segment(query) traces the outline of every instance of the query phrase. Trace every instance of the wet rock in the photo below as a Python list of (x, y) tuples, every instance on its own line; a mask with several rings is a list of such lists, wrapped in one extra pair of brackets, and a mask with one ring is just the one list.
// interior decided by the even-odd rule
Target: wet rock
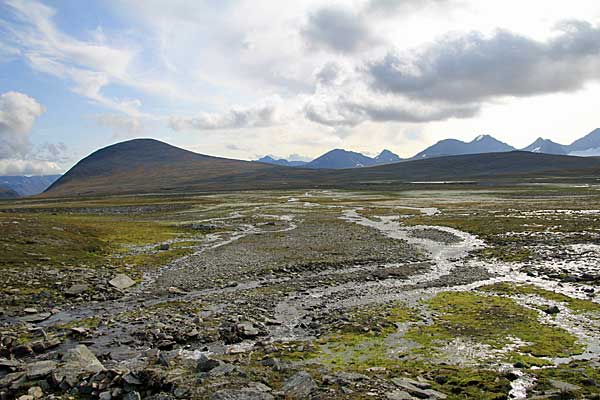
[(135, 281), (128, 276), (124, 274), (119, 274), (109, 281), (110, 285), (120, 290), (124, 290), (134, 285), (135, 285)]
[(29, 379), (33, 380), (43, 378), (49, 375), (56, 369), (57, 363), (50, 360), (44, 361), (39, 361), (28, 364), (26, 368), (28, 380)]
[(30, 314), (19, 318), (21, 321), (31, 323), (40, 322), (45, 320), (49, 318), (52, 314), (48, 312), (46, 312), (42, 313)]
[(311, 375), (303, 371), (296, 374), (284, 382), (283, 389), (286, 396), (293, 399), (303, 399), (308, 398), (312, 391), (316, 389), (317, 386)]
[(98, 373), (104, 370), (104, 367), (92, 352), (84, 345), (79, 345), (74, 348), (67, 351), (63, 357), (63, 364), (55, 370), (55, 378), (58, 382), (65, 381), (68, 385), (73, 386), (78, 382), (78, 378), (83, 375), (89, 375)]
[(252, 389), (243, 389), (239, 390), (231, 389), (224, 389), (226, 390), (221, 390), (213, 394), (210, 398), (212, 400), (271, 400), (275, 398), (272, 395), (263, 391)]
[(545, 313), (550, 315), (557, 314), (561, 311), (560, 310), (555, 304), (554, 306), (550, 306), (545, 309), (544, 310)]
[(162, 243), (164, 244), (160, 244), (158, 248), (161, 251), (165, 251), (170, 249), (170, 245), (167, 243)]

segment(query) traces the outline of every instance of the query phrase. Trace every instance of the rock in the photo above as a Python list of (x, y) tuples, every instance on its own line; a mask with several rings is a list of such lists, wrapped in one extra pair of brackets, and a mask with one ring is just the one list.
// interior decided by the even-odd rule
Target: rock
[(43, 378), (49, 375), (56, 369), (57, 363), (50, 360), (44, 361), (39, 361), (31, 363), (26, 366), (27, 375), (28, 379), (33, 380)]
[(179, 288), (175, 287), (170, 287), (166, 290), (171, 294), (185, 294), (188, 293)]
[(118, 274), (111, 280), (109, 282), (110, 285), (120, 290), (123, 290), (135, 285), (135, 281), (126, 275), (124, 274)]
[(444, 394), (431, 389), (431, 385), (429, 383), (418, 381), (412, 379), (406, 378), (392, 378), (392, 382), (402, 390), (410, 394), (411, 396), (423, 399), (434, 398), (441, 399), (445, 399), (447, 396)]
[(195, 223), (191, 225), (191, 229), (195, 230), (204, 231), (211, 231), (217, 229), (218, 227), (217, 225), (209, 224), (205, 224)]
[(141, 400), (141, 395), (136, 391), (125, 394), (123, 397), (123, 400)]
[(91, 375), (103, 371), (104, 367), (92, 352), (84, 345), (79, 345), (74, 348), (67, 351), (63, 357), (63, 365), (57, 368), (55, 372), (55, 377), (58, 382), (65, 381), (68, 385), (73, 386), (77, 384), (79, 376), (84, 375)]
[(38, 310), (35, 308), (25, 308), (23, 311), (24, 313), (29, 314), (34, 314), (38, 313)]
[(37, 386), (35, 386), (28, 389), (28, 395), (32, 396), (35, 399), (39, 399), (43, 397), (44, 395), (44, 393), (41, 387)]
[(170, 245), (167, 243), (162, 243), (164, 244), (160, 244), (158, 248), (161, 251), (165, 251), (170, 249)]
[(277, 358), (267, 358), (263, 360), (262, 359), (261, 364), (265, 366), (270, 367), (275, 371), (282, 371), (284, 367), (281, 361)]
[(201, 354), (197, 362), (196, 369), (200, 372), (208, 372), (217, 367), (222, 363), (218, 360), (212, 359), (203, 354)]
[(75, 284), (70, 287), (64, 291), (66, 295), (73, 296), (77, 296), (82, 294), (88, 290), (89, 286), (85, 284)]
[(70, 327), (70, 332), (76, 335), (86, 335), (88, 332), (89, 334), (89, 329), (88, 329), (84, 327), (72, 327), (71, 329)]
[(21, 344), (14, 347), (13, 346), (12, 353), (13, 353), (15, 357), (22, 358), (20, 357), (25, 357), (32, 354), (34, 352), (29, 344)]
[(247, 338), (253, 338), (259, 335), (259, 330), (254, 327), (252, 323), (247, 322), (243, 322), (238, 324), (237, 327), (242, 337)]
[(112, 400), (112, 395), (110, 391), (103, 391), (105, 392), (101, 392), (98, 397), (99, 399), (100, 400)]
[(0, 358), (0, 370), (13, 370), (17, 369), (20, 365), (19, 361), (6, 359), (4, 358)]
[(34, 400), (34, 397), (30, 395), (24, 395), (20, 396), (17, 400)]
[(32, 314), (20, 317), (19, 320), (30, 323), (40, 322), (45, 320), (49, 318), (52, 314), (48, 312), (43, 312), (45, 313), (40, 313)]
[(415, 398), (408, 393), (404, 391), (400, 390), (397, 390), (392, 392), (386, 393), (386, 398), (389, 400), (414, 400)]
[(212, 400), (273, 400), (274, 398), (272, 395), (263, 391), (251, 389), (243, 389), (239, 390), (231, 389), (224, 389), (226, 390), (221, 390), (213, 394), (210, 398)]
[(303, 399), (308, 398), (311, 392), (317, 388), (317, 386), (311, 375), (303, 371), (296, 374), (284, 382), (283, 389), (286, 396), (293, 399)]
[(555, 304), (554, 306), (550, 306), (544, 310), (545, 313), (550, 315), (555, 314), (557, 314), (561, 311), (560, 310)]
[(234, 365), (226, 363), (221, 363), (216, 367), (214, 368), (209, 371), (209, 375), (212, 377), (223, 376), (227, 376), (238, 370)]
[(18, 372), (10, 373), (0, 378), (0, 388), (9, 386), (14, 382), (19, 380), (25, 377), (26, 376), (25, 372), (19, 371), (21, 372)]
[(581, 387), (576, 385), (572, 384), (562, 381), (550, 379), (549, 382), (552, 386), (553, 387), (561, 391), (562, 392), (571, 392), (576, 391), (581, 389)]

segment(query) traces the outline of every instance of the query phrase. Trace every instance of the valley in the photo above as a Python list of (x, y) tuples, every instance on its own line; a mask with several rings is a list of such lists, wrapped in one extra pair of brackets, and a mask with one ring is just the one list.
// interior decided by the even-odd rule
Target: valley
[(72, 198), (34, 198), (0, 202), (0, 266), (4, 283), (0, 292), (0, 392), (6, 399), (39, 390), (56, 398), (184, 398), (239, 399), (309, 398), (454, 399), (596, 398), (600, 397), (600, 301), (596, 296), (600, 279), (600, 186), (592, 182), (506, 183), (493, 185), (415, 184), (400, 190), (295, 189), (215, 193), (150, 194)]

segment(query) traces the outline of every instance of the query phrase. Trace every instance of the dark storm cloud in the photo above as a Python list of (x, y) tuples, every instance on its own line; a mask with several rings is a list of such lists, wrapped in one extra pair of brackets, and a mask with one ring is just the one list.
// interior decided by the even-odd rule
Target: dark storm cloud
[(309, 15), (307, 23), (301, 31), (303, 37), (309, 48), (331, 50), (341, 53), (351, 53), (360, 50), (373, 41), (369, 27), (362, 15), (355, 13), (348, 9), (340, 7), (329, 6), (317, 10)]
[(345, 99), (341, 97), (327, 103), (307, 103), (304, 109), (304, 114), (307, 119), (323, 125), (336, 127), (341, 126), (355, 126), (365, 121), (388, 122), (421, 123), (446, 120), (452, 118), (469, 118), (474, 116), (480, 111), (480, 106), (475, 104), (417, 104), (407, 104), (400, 101), (393, 103), (381, 101), (377, 99)]
[(499, 31), (489, 38), (479, 33), (472, 33), (462, 36), (443, 39), (428, 47), (411, 53), (398, 53), (390, 52), (381, 60), (372, 63), (366, 68), (374, 89), (420, 100), (441, 100), (459, 103), (478, 102), (501, 96), (528, 96), (549, 93), (575, 91), (590, 81), (600, 79), (600, 28), (587, 22), (571, 21), (560, 26), (558, 35), (546, 42), (537, 41), (514, 33)]

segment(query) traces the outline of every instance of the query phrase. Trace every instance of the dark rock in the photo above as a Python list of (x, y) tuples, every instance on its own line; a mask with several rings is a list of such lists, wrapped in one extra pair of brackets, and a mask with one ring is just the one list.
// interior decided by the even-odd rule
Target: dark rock
[(218, 360), (212, 359), (203, 354), (201, 354), (197, 362), (196, 369), (200, 372), (208, 372), (217, 367), (222, 363)]
[(559, 313), (560, 311), (560, 310), (557, 306), (553, 305), (555, 306), (550, 306), (544, 310), (545, 313), (550, 315)]
[(88, 290), (89, 286), (85, 284), (75, 284), (70, 287), (64, 291), (66, 295), (71, 296), (78, 296), (82, 294)]
[(283, 389), (286, 396), (293, 399), (304, 399), (308, 398), (312, 391), (316, 389), (317, 386), (311, 375), (303, 371), (296, 374), (284, 382)]

